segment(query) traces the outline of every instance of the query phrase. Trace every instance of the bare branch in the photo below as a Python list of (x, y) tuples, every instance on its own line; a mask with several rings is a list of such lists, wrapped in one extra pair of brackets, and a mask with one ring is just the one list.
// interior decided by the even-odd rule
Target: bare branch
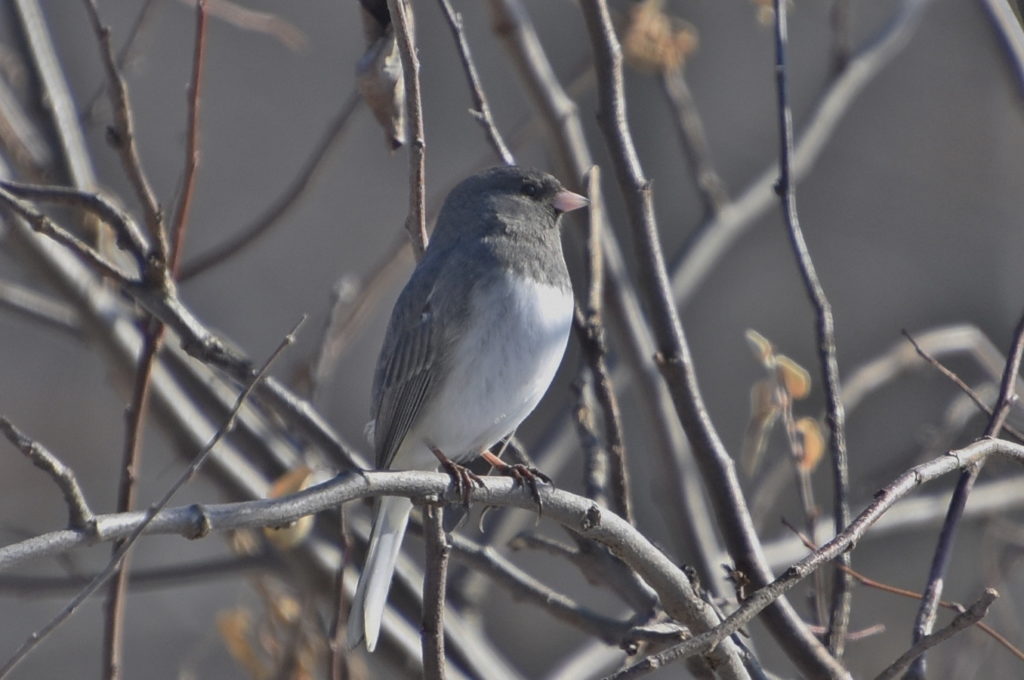
[(424, 508), (424, 531), (426, 548), (425, 555), (426, 564), (423, 589), (422, 642), (424, 666), (424, 677), (428, 680), (442, 680), (445, 676), (444, 611), (448, 561), (451, 549), (443, 527), (442, 506), (428, 503)]
[(714, 167), (701, 118), (681, 67), (662, 69), (660, 76), (662, 89), (673, 108), (675, 113), (674, 121), (676, 130), (699, 193), (704, 204), (706, 219), (716, 219), (725, 207), (730, 203), (724, 182)]
[(85, 5), (94, 31), (100, 44), (100, 50), (107, 76), (110, 98), (115, 117), (114, 126), (110, 130), (110, 140), (120, 154), (122, 163), (144, 212), (146, 225), (149, 230), (156, 257), (163, 263), (167, 262), (168, 246), (163, 214), (155, 195), (142, 168), (134, 131), (134, 120), (128, 96), (126, 84), (118, 66), (111, 44), (110, 30), (101, 21), (95, 0), (85, 0)]
[(600, 173), (598, 165), (588, 171), (586, 179), (592, 206), (588, 222), (587, 251), (587, 277), (588, 281), (587, 308), (581, 312), (577, 306), (574, 323), (592, 378), (593, 388), (603, 415), (605, 441), (610, 464), (608, 468), (611, 509), (630, 522), (634, 522), (621, 414), (610, 376), (606, 360), (607, 349), (602, 311), (604, 287), (604, 273), (601, 236), (601, 225), (605, 216), (600, 212), (604, 203), (600, 199)]
[(982, 596), (965, 611), (956, 617), (945, 627), (933, 634), (926, 635), (876, 677), (876, 680), (891, 680), (902, 675), (911, 664), (928, 650), (938, 645), (979, 622), (986, 616), (991, 605), (998, 597), (998, 593), (994, 589), (986, 588)]
[[(926, 361), (967, 395), (979, 410), (993, 418), (995, 413), (992, 408), (985, 403), (978, 394), (957, 375), (932, 356), (923, 348), (919, 344), (909, 332), (903, 329), (902, 333), (913, 346), (918, 355)], [(1024, 441), (1024, 433), (1008, 424), (1004, 424), (1004, 430), (1020, 441)]]
[[(779, 157), (780, 174), (777, 189), (790, 240), (806, 291), (815, 310), (818, 357), (826, 393), (826, 419), (829, 429), (829, 443), (833, 474), (833, 514), (836, 533), (849, 524), (849, 476), (845, 432), (845, 413), (842, 401), (835, 340), (835, 326), (831, 306), (821, 285), (800, 226), (796, 204), (796, 188), (791, 172), (794, 142), (792, 117), (789, 105), (786, 52), (787, 44), (786, 0), (775, 0), (775, 61), (780, 152)], [(830, 652), (838, 659), (842, 658), (845, 648), (845, 639), (848, 631), (852, 598), (850, 576), (841, 568), (850, 566), (849, 552), (839, 555), (833, 578), (832, 602), (826, 639)]]
[[(132, 398), (125, 413), (127, 426), (124, 442), (117, 505), (118, 512), (127, 512), (135, 508), (138, 487), (137, 482), (140, 472), (144, 422), (149, 409), (152, 382), (151, 377), (164, 336), (164, 325), (158, 321), (151, 320), (144, 330), (142, 347), (136, 369)], [(122, 677), (124, 628), (126, 616), (128, 577), (132, 555), (126, 552), (115, 568), (111, 578), (106, 605), (103, 654), (104, 676), (107, 680), (115, 680)], [(111, 559), (115, 559), (122, 546), (123, 541), (114, 541)]]
[(514, 165), (515, 161), (512, 154), (503, 139), (495, 124), (474, 63), (470, 51), (463, 29), (461, 14), (454, 11), (449, 0), (439, 0), (447, 21), (455, 39), (463, 66), (468, 80), (475, 108), (470, 111), (482, 126), (489, 141), (504, 164), (509, 165)]
[(388, 5), (400, 52), (403, 67), (407, 114), (411, 134), (410, 147), (410, 163), (409, 214), (406, 221), (406, 229), (409, 234), (417, 260), (421, 258), (427, 246), (425, 211), (425, 140), (422, 113), (419, 61), (413, 32), (412, 7), (406, 0), (387, 0)]
[(150, 249), (137, 225), (130, 215), (100, 193), (59, 186), (32, 185), (0, 180), (0, 187), (18, 197), (35, 201), (50, 202), (76, 207), (92, 214), (112, 228), (117, 237), (119, 247), (129, 253), (135, 260), (139, 267), (140, 272), (146, 272), (150, 264), (148, 260)]
[(206, 0), (196, 0), (196, 22), (192, 77), (189, 86), (186, 156), (181, 196), (173, 215), (170, 237), (171, 248), (168, 263), (168, 267), (172, 276), (176, 275), (184, 248), (184, 242), (196, 181), (196, 173), (200, 160), (198, 120), (202, 89), (202, 74), (206, 41), (206, 25), (207, 19)]
[(352, 558), (353, 541), (345, 515), (345, 506), (339, 503), (337, 511), (338, 531), (338, 545), (341, 556), (341, 561), (338, 567), (334, 595), (334, 610), (329, 641), (328, 666), (331, 680), (344, 680), (348, 677), (347, 668), (349, 661), (346, 636), (346, 623), (349, 613), (349, 602), (345, 592), (345, 570)]
[(97, 250), (55, 223), (48, 217), (30, 205), (20, 200), (3, 185), (0, 185), (0, 201), (26, 220), (33, 230), (48, 237), (65, 247), (81, 260), (99, 273), (122, 283), (135, 282), (135, 277), (121, 269), (118, 265), (109, 260)]
[[(125, 40), (117, 54), (116, 63), (119, 69), (123, 70), (128, 62), (139, 39), (152, 16), (152, 11), (158, 5), (158, 0), (146, 0), (136, 16), (134, 21), (129, 29)], [(94, 117), (96, 105), (106, 88), (102, 84), (86, 101), (85, 105), (81, 107), (83, 120), (89, 121)]]
[(5, 417), (0, 416), (0, 429), (6, 438), (26, 456), (37, 467), (51, 476), (61, 491), (68, 507), (70, 528), (85, 534), (92, 534), (95, 530), (95, 517), (89, 507), (72, 469), (66, 465), (44, 447), (31, 439), (19, 430)]

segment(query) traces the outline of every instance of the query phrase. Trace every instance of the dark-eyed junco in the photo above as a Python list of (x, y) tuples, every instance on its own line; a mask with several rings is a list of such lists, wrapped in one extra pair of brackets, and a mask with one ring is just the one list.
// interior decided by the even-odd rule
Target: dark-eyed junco
[[(515, 430), (534, 409), (552, 381), (567, 344), (573, 312), (573, 298), (559, 233), (560, 214), (586, 206), (586, 198), (564, 189), (556, 178), (541, 172), (513, 167), (497, 167), (469, 177), (452, 190), (441, 209), (429, 246), (395, 304), (376, 368), (372, 407), (372, 436), (378, 469), (434, 469), (439, 460), (469, 461)], [(371, 535), (367, 560), (351, 607), (348, 634), (350, 647), (365, 639), (368, 651), (376, 646), (389, 587), (412, 505), (407, 498), (385, 497), (380, 500)]]

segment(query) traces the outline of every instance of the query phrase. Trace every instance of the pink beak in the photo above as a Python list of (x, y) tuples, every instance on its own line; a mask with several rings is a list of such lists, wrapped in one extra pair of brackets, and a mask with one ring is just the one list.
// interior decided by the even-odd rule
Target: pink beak
[(557, 211), (564, 213), (579, 209), (589, 205), (589, 200), (585, 197), (564, 189), (555, 194), (552, 204)]

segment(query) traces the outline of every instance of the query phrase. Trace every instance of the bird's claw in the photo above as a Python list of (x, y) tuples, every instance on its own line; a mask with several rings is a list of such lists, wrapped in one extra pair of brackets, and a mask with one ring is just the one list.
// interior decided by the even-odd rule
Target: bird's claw
[(529, 487), (531, 495), (538, 507), (538, 513), (542, 513), (543, 508), (538, 488), (538, 481), (552, 486), (552, 480), (545, 474), (536, 468), (521, 464), (509, 464), (499, 469), (499, 473), (512, 478), (517, 486), (525, 486)]
[(447, 458), (442, 464), (443, 468), (452, 479), (458, 493), (462, 499), (463, 505), (468, 508), (473, 483), (483, 489), (485, 485), (482, 478), (464, 466), (457, 463)]

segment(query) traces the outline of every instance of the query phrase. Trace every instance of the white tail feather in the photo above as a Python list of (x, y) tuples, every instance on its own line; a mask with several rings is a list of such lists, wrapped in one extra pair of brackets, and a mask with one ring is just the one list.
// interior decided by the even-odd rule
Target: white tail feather
[(397, 497), (383, 497), (378, 508), (372, 531), (365, 565), (359, 581), (349, 614), (348, 643), (350, 648), (355, 647), (365, 638), (367, 650), (373, 652), (378, 640), (383, 614), (391, 581), (412, 507), (412, 503), (409, 499)]

